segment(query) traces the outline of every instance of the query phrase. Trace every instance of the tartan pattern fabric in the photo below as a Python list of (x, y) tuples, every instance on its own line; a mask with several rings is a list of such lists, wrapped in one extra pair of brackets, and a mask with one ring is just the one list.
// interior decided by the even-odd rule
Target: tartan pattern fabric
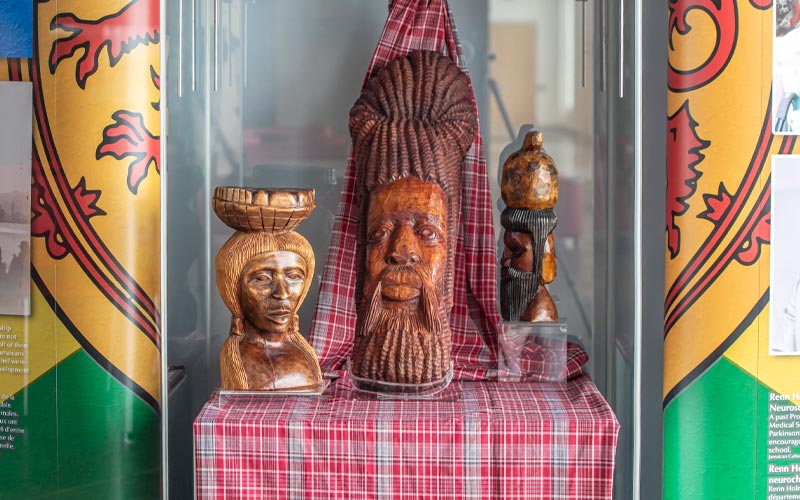
[(194, 423), (197, 499), (318, 499), (322, 500), (393, 499), (565, 499), (582, 500), (611, 498), (615, 454), (619, 425), (613, 413), (586, 375), (562, 383), (453, 382), (437, 401), (356, 399), (347, 377), (338, 380), (321, 397), (273, 397), (237, 395), (227, 400), (214, 393)]
[[(491, 199), (480, 131), (463, 164), (461, 224), (457, 242), (454, 276), (453, 305), (449, 318), (453, 339), (451, 356), (456, 379), (477, 380), (496, 377), (497, 364), (497, 327), (500, 317), (497, 311), (495, 237), (491, 207)], [(345, 186), (338, 208), (328, 256), (324, 267), (318, 300), (311, 326), (310, 341), (318, 356), (324, 373), (340, 375), (352, 353), (356, 320), (355, 283), (358, 216), (355, 194), (354, 160), (351, 153), (346, 172)], [(420, 49), (438, 51), (448, 55), (466, 71), (454, 24), (446, 0), (392, 0), (389, 7), (389, 16), (367, 71), (364, 83), (377, 71), (394, 59)], [(580, 375), (587, 356), (580, 347), (571, 344), (570, 364), (566, 366), (569, 376)]]

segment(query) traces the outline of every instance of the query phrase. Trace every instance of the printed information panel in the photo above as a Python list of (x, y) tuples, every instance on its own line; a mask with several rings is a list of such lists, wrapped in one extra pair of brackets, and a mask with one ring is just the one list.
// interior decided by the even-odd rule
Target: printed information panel
[(768, 450), (767, 480), (768, 500), (800, 500), (800, 407), (795, 402), (800, 400), (800, 393), (785, 395), (769, 392), (768, 421)]

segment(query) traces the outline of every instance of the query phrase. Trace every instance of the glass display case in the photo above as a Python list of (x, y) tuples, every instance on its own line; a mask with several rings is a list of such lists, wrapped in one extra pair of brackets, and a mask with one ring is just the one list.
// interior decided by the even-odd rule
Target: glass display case
[[(663, 286), (663, 233), (654, 232), (662, 223), (663, 195), (651, 196), (663, 181), (663, 164), (643, 174), (642, 156), (663, 157), (663, 128), (642, 128), (642, 13), (639, 1), (469, 0), (449, 2), (478, 106), (493, 207), (498, 259), (502, 251), (500, 178), (504, 162), (530, 129), (543, 132), (545, 149), (558, 165), (560, 189), (555, 236), (558, 273), (549, 288), (559, 310), (560, 323), (548, 327), (556, 335), (582, 345), (589, 357), (586, 369), (617, 415), (622, 427), (616, 459), (614, 498), (639, 498), (639, 483), (658, 484), (661, 454), (643, 465), (640, 457), (643, 410), (649, 426), (660, 429), (660, 417), (640, 395), (640, 385), (660, 369), (660, 351), (641, 351), (642, 330), (657, 324)], [(367, 68), (386, 21), (388, 3), (371, 0), (177, 0), (166, 4), (165, 28), (167, 56), (162, 91), (165, 104), (166, 254), (165, 352), (170, 378), (165, 404), (169, 498), (190, 498), (193, 490), (192, 421), (219, 383), (219, 351), (228, 331), (230, 314), (218, 295), (214, 275), (214, 257), (231, 231), (215, 217), (210, 203), (215, 186), (299, 187), (316, 189), (316, 209), (299, 230), (311, 243), (318, 263), (314, 282), (299, 314), (302, 332), (310, 327), (344, 179), (350, 145), (348, 113), (359, 94)], [(666, 26), (666, 20), (646, 18), (645, 22)], [(664, 102), (649, 89), (646, 97)], [(642, 374), (642, 354), (648, 363)], [(513, 380), (513, 365), (505, 371)]]

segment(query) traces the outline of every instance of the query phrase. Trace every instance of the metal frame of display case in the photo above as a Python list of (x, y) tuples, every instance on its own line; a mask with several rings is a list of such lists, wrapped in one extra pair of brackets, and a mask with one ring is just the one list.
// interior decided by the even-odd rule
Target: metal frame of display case
[[(621, 433), (617, 470), (629, 466), (630, 484), (615, 483), (615, 493), (621, 498), (660, 498), (662, 470), (662, 410), (661, 389), (663, 358), (664, 214), (666, 185), (666, 90), (667, 48), (665, 43), (668, 24), (667, 13), (659, 9), (646, 9), (643, 0), (621, 0), (617, 2), (601, 1), (595, 21), (600, 28), (595, 38), (600, 66), (595, 119), (600, 137), (596, 138), (596, 168), (608, 173), (607, 179), (595, 177), (596, 187), (611, 201), (624, 197), (623, 208), (616, 207), (609, 201), (605, 210), (599, 210), (606, 232), (596, 235), (597, 259), (608, 264), (596, 273), (595, 353), (605, 352), (604, 366), (595, 366), (596, 382), (616, 410), (624, 429), (628, 425), (633, 430)], [(629, 399), (616, 388), (621, 376), (629, 376), (633, 385)], [(632, 146), (628, 151), (615, 135), (630, 126)], [(625, 273), (631, 273), (634, 290), (631, 297), (619, 284)], [(633, 229), (627, 234), (614, 225), (621, 216), (629, 216)], [(626, 161), (633, 168), (633, 180), (619, 173)], [(625, 179), (629, 184), (615, 184), (614, 179)]]
[[(613, 233), (613, 209), (604, 211), (607, 232), (601, 235), (595, 256), (599, 264), (596, 270), (595, 318), (593, 344), (596, 359), (591, 362), (595, 381), (617, 411), (627, 404), (630, 412), (630, 463), (618, 459), (618, 467), (630, 466), (630, 495), (623, 498), (661, 498), (661, 381), (662, 377), (664, 240), (663, 225), (666, 161), (666, 48), (667, 12), (663, 9), (645, 9), (643, 0), (597, 1), (594, 18), (595, 74), (595, 125), (595, 162), (605, 162), (599, 168), (609, 173), (618, 167), (614, 154), (616, 129), (614, 119), (630, 105), (633, 111), (633, 130), (631, 158), (634, 169), (634, 184), (629, 207), (633, 225), (633, 238), (625, 242)], [(195, 30), (208, 30), (208, 23), (218, 22), (222, 0), (190, 0), (179, 2), (178, 13), (169, 11), (167, 2), (161, 1), (161, 32), (168, 35), (177, 31), (177, 40), (162, 44), (162, 104), (161, 125), (166, 140), (161, 141), (162, 167), (162, 242), (169, 241), (167, 228), (169, 167), (168, 160), (169, 86), (174, 80), (183, 91), (200, 88), (204, 82), (217, 88), (220, 84), (218, 62), (221, 43), (218, 32), (198, 43)], [(614, 362), (620, 348), (615, 335), (620, 324), (631, 329), (630, 361), (632, 389), (629, 401), (614, 389), (621, 374)], [(165, 403), (162, 410), (163, 489), (169, 492), (169, 462), (168, 458), (170, 417), (167, 342), (162, 351), (162, 391)], [(626, 242), (629, 246), (634, 285), (632, 297), (622, 295), (614, 288), (616, 272), (624, 272), (615, 252)], [(191, 35), (192, 43), (178, 52), (192, 67), (191, 74), (170, 71), (169, 46), (183, 47), (181, 42)], [(164, 334), (168, 337), (167, 273), (162, 273), (162, 322)], [(204, 55), (213, 54), (214, 68), (206, 67), (206, 74), (197, 74), (196, 61)], [(203, 17), (201, 24), (193, 23), (189, 33), (184, 27), (184, 20), (196, 16)], [(615, 306), (632, 300), (633, 309), (616, 314)], [(165, 269), (168, 260), (167, 247), (165, 243), (162, 247), (162, 262)], [(614, 186), (606, 185), (605, 195), (613, 193)], [(595, 176), (595, 190), (602, 180)], [(641, 450), (656, 450), (645, 455)], [(211, 132), (206, 128), (206, 141)]]

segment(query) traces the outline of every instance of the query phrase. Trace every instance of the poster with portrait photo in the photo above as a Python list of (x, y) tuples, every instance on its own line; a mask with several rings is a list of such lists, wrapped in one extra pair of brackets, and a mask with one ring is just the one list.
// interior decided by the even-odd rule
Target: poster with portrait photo
[(0, 82), (0, 107), (3, 111), (0, 120), (0, 205), (0, 315), (30, 315), (30, 242), (32, 114), (32, 85), (28, 82)]
[(798, 216), (800, 212), (800, 156), (786, 155), (773, 155), (772, 160), (771, 189), (770, 318), (769, 349), (770, 355), (800, 355), (800, 232), (798, 224)]
[(773, 133), (783, 135), (795, 135), (800, 134), (800, 0), (775, 0), (773, 24), (773, 90), (772, 95)]

